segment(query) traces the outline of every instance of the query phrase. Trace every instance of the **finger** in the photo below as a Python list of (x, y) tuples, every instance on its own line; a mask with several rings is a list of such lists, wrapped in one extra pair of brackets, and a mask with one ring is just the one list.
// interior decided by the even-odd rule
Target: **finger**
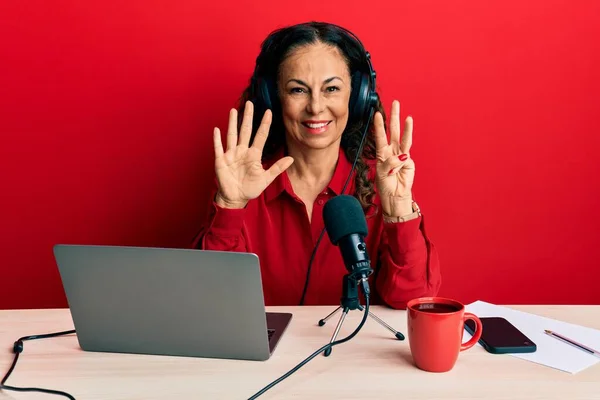
[(393, 100), (392, 107), (390, 117), (390, 144), (394, 147), (395, 151), (400, 145), (400, 104), (397, 100)]
[(383, 148), (388, 145), (383, 118), (382, 114), (379, 111), (375, 113), (374, 120), (375, 134), (376, 150), (379, 150)]
[(291, 156), (287, 156), (282, 158), (275, 163), (266, 171), (267, 179), (267, 185), (270, 185), (276, 177), (282, 173), (291, 166), (294, 160)]
[(216, 158), (220, 158), (224, 153), (222, 145), (221, 134), (220, 129), (216, 127), (214, 128), (213, 137), (215, 157)]
[(403, 162), (398, 156), (391, 156), (379, 165), (378, 170), (379, 174), (384, 178), (388, 176), (396, 174), (406, 163), (409, 159), (405, 159)]
[(235, 108), (231, 108), (229, 116), (229, 124), (227, 134), (227, 150), (235, 148), (237, 144), (237, 111)]
[(404, 126), (404, 130), (400, 147), (401, 152), (405, 154), (409, 154), (412, 145), (413, 137), (413, 120), (411, 116), (406, 118)]
[(263, 116), (261, 123), (258, 129), (252, 145), (254, 147), (262, 152), (262, 150), (266, 142), (269, 132), (270, 127), (272, 120), (272, 114), (271, 110), (267, 110)]
[(239, 141), (239, 145), (245, 146), (247, 147), (249, 143), (250, 138), (252, 129), (253, 109), (253, 103), (250, 101), (246, 101), (245, 105), (243, 118), (240, 130)]

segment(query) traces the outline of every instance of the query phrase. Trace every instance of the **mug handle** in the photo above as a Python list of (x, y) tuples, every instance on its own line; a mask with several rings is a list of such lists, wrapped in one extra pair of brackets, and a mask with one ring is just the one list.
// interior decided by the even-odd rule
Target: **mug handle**
[(481, 337), (482, 333), (482, 328), (483, 330), (482, 324), (479, 318), (473, 314), (465, 311), (463, 318), (463, 322), (470, 319), (475, 322), (476, 326), (475, 332), (473, 334), (471, 339), (465, 343), (461, 343), (460, 352), (468, 349), (475, 345)]

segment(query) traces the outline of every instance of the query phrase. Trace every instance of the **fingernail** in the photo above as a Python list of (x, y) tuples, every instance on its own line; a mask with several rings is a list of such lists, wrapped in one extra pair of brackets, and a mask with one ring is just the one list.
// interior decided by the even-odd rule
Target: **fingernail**
[(394, 171), (394, 168), (392, 169), (388, 172), (388, 175), (392, 175)]
[(399, 156), (400, 161), (404, 161), (408, 158), (407, 154), (403, 154)]

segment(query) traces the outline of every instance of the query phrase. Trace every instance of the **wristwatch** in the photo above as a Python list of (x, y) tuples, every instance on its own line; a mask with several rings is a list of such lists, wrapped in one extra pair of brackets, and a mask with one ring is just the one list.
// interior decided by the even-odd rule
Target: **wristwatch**
[(399, 223), (409, 221), (413, 219), (415, 219), (422, 215), (419, 207), (417, 203), (414, 201), (412, 201), (412, 207), (413, 213), (403, 216), (388, 216), (384, 214), (383, 219), (385, 223)]

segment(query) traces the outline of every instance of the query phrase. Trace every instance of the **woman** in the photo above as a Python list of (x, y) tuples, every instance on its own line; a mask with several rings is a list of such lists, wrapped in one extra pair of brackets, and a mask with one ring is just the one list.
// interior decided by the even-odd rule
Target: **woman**
[(415, 169), (410, 153), (412, 138), (412, 119), (407, 117), (400, 142), (399, 102), (394, 101), (391, 108), (390, 141), (386, 138), (384, 110), (379, 99), (375, 100), (375, 113), (362, 151), (353, 171), (352, 164), (360, 149), (364, 126), (368, 118), (354, 107), (361, 74), (368, 74), (370, 65), (364, 49), (358, 40), (346, 30), (331, 24), (311, 22), (275, 30), (263, 43), (252, 80), (241, 98), (241, 127), (236, 109), (231, 109), (224, 150), (219, 129), (214, 130), (215, 167), (217, 184), (209, 210), (208, 221), (194, 241), (193, 247), (209, 250), (252, 252), (259, 256), (266, 305), (339, 305), (345, 268), (339, 249), (328, 240), (321, 240), (324, 232), (323, 208), (328, 199), (341, 194), (348, 179), (344, 194), (354, 194), (366, 213), (369, 233), (365, 239), (374, 272), (370, 277), (372, 304), (383, 303), (394, 308), (405, 308), (408, 299), (437, 295), (441, 282), (437, 252), (422, 230), (422, 218), (411, 192)]

